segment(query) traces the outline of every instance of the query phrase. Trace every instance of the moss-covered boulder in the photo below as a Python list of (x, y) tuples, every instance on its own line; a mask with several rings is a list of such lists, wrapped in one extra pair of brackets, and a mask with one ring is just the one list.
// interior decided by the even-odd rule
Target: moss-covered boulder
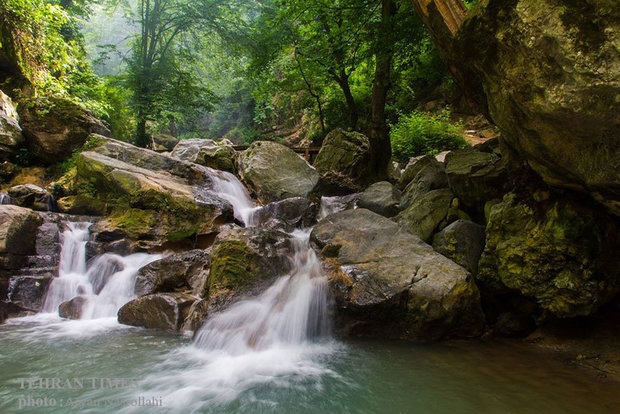
[(330, 282), (330, 288), (336, 304), (336, 321), (339, 328), (350, 334), (380, 337), (402, 338), (414, 340), (434, 340), (453, 335), (477, 335), (482, 328), (483, 318), (479, 301), (479, 293), (472, 276), (463, 268), (436, 252), (419, 238), (409, 233), (390, 220), (365, 209), (356, 209), (333, 214), (319, 222), (311, 234), (311, 244), (321, 253)]
[(267, 203), (293, 197), (307, 197), (315, 188), (319, 180), (319, 173), (291, 149), (279, 143), (266, 141), (255, 142), (239, 156), (239, 172), (244, 182), (257, 196), (263, 203)]
[(129, 302), (120, 308), (118, 312), (118, 321), (122, 324), (160, 330), (179, 331), (188, 316), (191, 306), (200, 299), (193, 296), (182, 293), (159, 293), (150, 295), (143, 296)]
[(292, 268), (291, 258), (293, 253), (293, 248), (289, 235), (276, 230), (268, 230), (257, 228), (232, 228), (219, 234), (211, 250), (211, 265), (209, 277), (209, 286), (210, 310), (216, 311), (225, 307), (238, 297), (251, 296), (259, 293), (269, 285), (278, 276), (286, 275)]
[(484, 226), (465, 220), (457, 220), (439, 232), (434, 236), (432, 245), (435, 250), (465, 268), (473, 274), (477, 274), (478, 266), (478, 262), (484, 249), (485, 243), (485, 230)]
[(325, 192), (354, 192), (363, 190), (373, 182), (375, 172), (368, 168), (371, 159), (369, 138), (364, 135), (356, 132), (348, 132), (341, 129), (336, 129), (328, 134), (325, 138), (319, 153), (315, 159), (314, 166), (321, 175), (322, 179), (322, 186)]
[(620, 38), (620, 8), (616, 0), (592, 0), (574, 1), (552, 0), (483, 0), (467, 17), (458, 32), (454, 50), (459, 53), (455, 60), (477, 73), (483, 84), (488, 101), (490, 113), (502, 132), (503, 137), (549, 184), (588, 192), (614, 212), (620, 214), (620, 102), (620, 59), (618, 49)]
[(617, 254), (620, 245), (618, 223), (595, 206), (590, 206), (579, 199), (565, 196), (558, 198), (540, 191), (534, 197), (539, 201), (521, 199), (512, 193), (505, 196), (502, 202), (492, 207), (486, 231), (486, 246), (479, 264), (478, 279), (483, 288), (492, 294), (498, 294), (510, 289), (515, 290), (528, 297), (534, 298), (541, 307), (560, 317), (567, 317), (591, 314), (620, 291), (620, 261)]
[(361, 195), (358, 202), (358, 206), (369, 210), (386, 217), (391, 217), (397, 214), (399, 210), (401, 198), (401, 193), (397, 188), (387, 181), (383, 181), (374, 184), (367, 188)]
[(75, 213), (96, 213), (109, 216), (104, 220), (98, 222), (95, 229), (99, 236), (108, 239), (127, 237), (137, 242), (138, 247), (148, 249), (162, 246), (168, 242), (179, 242), (186, 239), (207, 236), (216, 231), (219, 224), (233, 220), (232, 206), (217, 194), (208, 169), (197, 165), (125, 143), (93, 135), (89, 141), (86, 150), (74, 156), (75, 167), (55, 185), (66, 196), (59, 200), (59, 207), (65, 211)]
[(0, 90), (0, 161), (6, 161), (14, 155), (20, 146), (25, 142), (22, 134), (22, 130), (18, 122), (19, 118), (11, 99)]
[(57, 163), (71, 156), (72, 152), (82, 146), (92, 133), (104, 135), (109, 135), (110, 131), (104, 125), (81, 106), (64, 98), (47, 97), (33, 102), (24, 103), (19, 106), (20, 123), (30, 151), (40, 162), (47, 164)]
[(416, 235), (426, 241), (430, 241), (434, 233), (439, 229), (441, 224), (446, 225), (446, 220), (453, 205), (454, 194), (448, 189), (439, 189), (430, 191), (417, 198), (411, 205), (396, 216), (394, 220), (410, 232)]
[(231, 143), (227, 141), (216, 142), (212, 140), (202, 139), (187, 139), (179, 142), (174, 148), (171, 155), (177, 158), (215, 169), (235, 173), (236, 171), (236, 160), (237, 154)]

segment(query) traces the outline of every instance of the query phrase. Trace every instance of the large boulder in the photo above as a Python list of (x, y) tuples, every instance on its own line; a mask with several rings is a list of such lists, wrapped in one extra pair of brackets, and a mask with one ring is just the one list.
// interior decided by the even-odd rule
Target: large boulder
[(0, 90), (0, 161), (5, 161), (13, 156), (19, 147), (25, 142), (22, 134), (22, 130), (18, 122), (19, 118), (11, 99)]
[(274, 281), (277, 277), (288, 274), (292, 267), (293, 246), (289, 235), (280, 231), (257, 228), (239, 228), (235, 227), (224, 231), (218, 235), (211, 250), (211, 264), (209, 276), (209, 287), (210, 311), (216, 311), (224, 308), (238, 298), (246, 296), (253, 296), (261, 292)]
[(401, 192), (390, 183), (386, 181), (376, 183), (367, 188), (361, 195), (358, 202), (358, 206), (369, 210), (386, 217), (391, 217), (397, 214), (399, 210), (401, 198)]
[(311, 235), (311, 243), (321, 254), (328, 274), (330, 287), (336, 303), (337, 321), (338, 327), (352, 334), (420, 340), (433, 340), (454, 335), (477, 335), (482, 328), (483, 318), (479, 301), (479, 293), (472, 276), (463, 268), (436, 252), (419, 238), (409, 233), (390, 220), (365, 209), (356, 209), (333, 214), (318, 223)]
[(450, 188), (468, 210), (479, 216), (483, 215), (485, 203), (491, 200), (501, 198), (505, 193), (509, 182), (508, 171), (508, 157), (502, 157), (494, 153), (479, 151), (473, 148), (450, 152), (446, 157), (445, 164), (445, 171), (447, 175)]
[(9, 283), (7, 298), (9, 302), (24, 311), (36, 312), (40, 311), (48, 288), (51, 281), (51, 275), (46, 276), (17, 276), (10, 278)]
[(233, 147), (228, 141), (216, 142), (212, 140), (204, 139), (186, 139), (179, 142), (174, 148), (171, 155), (180, 159), (215, 169), (235, 173), (236, 171), (236, 152)]
[(83, 312), (85, 307), (88, 302), (88, 298), (84, 296), (77, 296), (68, 301), (64, 302), (60, 304), (58, 310), (59, 316), (63, 318), (76, 320), (81, 319)]
[(62, 161), (70, 156), (74, 150), (82, 146), (86, 141), (91, 133), (109, 135), (110, 131), (104, 125), (81, 106), (67, 99), (49, 97), (32, 104), (24, 104), (19, 107), (21, 126), (31, 153), (40, 161), (47, 164), (52, 164)]
[(411, 205), (396, 216), (395, 219), (398, 223), (410, 232), (416, 235), (426, 241), (430, 241), (435, 231), (439, 229), (440, 224), (447, 224), (446, 221), (453, 203), (454, 195), (449, 189), (440, 189), (430, 191), (417, 198)]
[(406, 209), (425, 194), (432, 190), (440, 189), (448, 187), (448, 181), (443, 164), (438, 161), (434, 157), (427, 155), (409, 163), (397, 187), (403, 189), (400, 209)]
[(136, 277), (135, 286), (135, 294), (138, 296), (143, 296), (154, 293), (163, 292), (169, 292), (177, 290), (186, 290), (191, 291), (197, 296), (204, 296), (205, 285), (207, 280), (209, 263), (209, 257), (205, 250), (197, 249), (181, 253), (173, 254), (162, 259), (155, 261), (140, 269)]
[(160, 330), (179, 331), (188, 315), (192, 305), (199, 299), (191, 295), (180, 293), (158, 293), (140, 297), (131, 301), (120, 308), (118, 312), (118, 321), (122, 324)]
[(279, 143), (266, 141), (255, 142), (239, 156), (239, 172), (243, 180), (264, 204), (292, 197), (307, 197), (315, 188), (319, 180), (319, 173), (291, 149)]
[(318, 210), (317, 205), (302, 197), (295, 197), (276, 202), (270, 203), (255, 212), (253, 218), (254, 224), (264, 228), (274, 229), (291, 232), (297, 228), (305, 228), (309, 227), (315, 223)]
[(33, 184), (26, 184), (22, 185), (18, 185), (10, 188), (7, 191), (12, 203), (19, 206), (29, 208), (40, 211), (49, 211), (55, 209), (54, 200), (51, 194), (46, 190)]
[(58, 202), (60, 209), (70, 208), (75, 214), (88, 206), (110, 216), (97, 224), (96, 229), (99, 235), (108, 239), (127, 237), (133, 240), (139, 240), (141, 248), (160, 247), (167, 242), (178, 242), (195, 237), (207, 237), (218, 229), (219, 224), (233, 219), (232, 205), (217, 194), (212, 176), (213, 171), (203, 167), (149, 150), (135, 147), (129, 144), (93, 135), (88, 143), (89, 150), (82, 152), (76, 157), (75, 170), (68, 173), (62, 188), (66, 196)]
[(320, 202), (320, 207), (318, 215), (318, 219), (324, 218), (332, 214), (349, 209), (353, 209), (357, 207), (358, 202), (361, 195), (361, 193), (356, 193), (343, 196), (322, 196)]
[(25, 266), (28, 260), (28, 255), (35, 255), (37, 229), (41, 222), (39, 215), (31, 210), (13, 205), (0, 205), (0, 279), (14, 275), (17, 270)]
[(369, 139), (364, 135), (357, 132), (348, 132), (341, 129), (336, 129), (328, 134), (325, 138), (319, 153), (314, 162), (314, 166), (321, 175), (323, 184), (327, 192), (334, 191), (356, 192), (364, 189), (373, 182), (374, 172), (368, 168), (371, 159)]
[(435, 250), (465, 268), (473, 274), (477, 274), (478, 266), (478, 262), (484, 249), (485, 243), (485, 230), (484, 226), (465, 220), (457, 220), (439, 232), (434, 236), (432, 245)]
[(617, 223), (597, 207), (590, 206), (577, 198), (566, 197), (556, 198), (539, 190), (534, 196), (537, 201), (518, 198), (513, 192), (505, 196), (502, 202), (492, 207), (486, 231), (486, 246), (480, 262), (477, 278), (484, 290), (496, 295), (511, 289), (534, 299), (544, 309), (559, 317), (570, 317), (580, 315), (589, 315), (616, 295), (620, 289), (620, 260), (617, 253), (620, 247), (620, 234)]
[(501, 129), (503, 138), (551, 185), (581, 190), (590, 193), (614, 212), (620, 214), (620, 102), (620, 59), (618, 47), (620, 40), (620, 9), (616, 0), (593, 0), (573, 1), (551, 0), (483, 0), (467, 17), (459, 29), (454, 47), (459, 53), (455, 60), (477, 73), (483, 84), (492, 118)]

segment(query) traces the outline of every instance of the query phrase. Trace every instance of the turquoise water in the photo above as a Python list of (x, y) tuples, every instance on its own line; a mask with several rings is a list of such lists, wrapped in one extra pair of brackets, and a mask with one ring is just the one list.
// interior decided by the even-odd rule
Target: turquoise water
[[(61, 321), (49, 315), (15, 320), (0, 326), (0, 413), (65, 413), (76, 412), (99, 413), (175, 413), (531, 413), (605, 413), (620, 412), (620, 385), (596, 380), (567, 365), (517, 343), (497, 343), (459, 342), (421, 346), (406, 343), (381, 341), (335, 341), (235, 355), (207, 353), (192, 346), (190, 338), (118, 325), (113, 318), (90, 321)], [(37, 382), (29, 383), (26, 378), (49, 378), (48, 384)], [(61, 388), (54, 387), (54, 379), (59, 379)]]

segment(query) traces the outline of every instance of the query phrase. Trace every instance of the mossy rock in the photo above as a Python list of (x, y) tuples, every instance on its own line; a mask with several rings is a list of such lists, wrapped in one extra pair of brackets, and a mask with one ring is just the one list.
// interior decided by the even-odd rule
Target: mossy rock
[(500, 293), (508, 288), (535, 299), (540, 306), (558, 317), (570, 317), (591, 314), (620, 291), (620, 261), (616, 253), (620, 246), (618, 224), (599, 208), (577, 198), (553, 196), (542, 202), (521, 199), (511, 192), (498, 204), (494, 205), (491, 209), (486, 231), (486, 246), (479, 264), (478, 280), (487, 291)]

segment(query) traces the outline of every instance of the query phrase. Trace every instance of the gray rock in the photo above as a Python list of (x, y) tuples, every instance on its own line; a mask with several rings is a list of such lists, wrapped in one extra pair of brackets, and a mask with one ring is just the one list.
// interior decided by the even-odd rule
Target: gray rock
[(118, 312), (118, 319), (120, 323), (133, 326), (170, 331), (179, 331), (183, 323), (187, 317), (192, 304), (199, 299), (193, 296), (181, 293), (157, 293), (138, 298), (127, 303)]
[(399, 187), (404, 189), (400, 206), (402, 210), (407, 208), (429, 191), (448, 187), (448, 179), (443, 164), (439, 163), (436, 159), (430, 156), (423, 156), (413, 163), (409, 164), (403, 176), (404, 177), (399, 183)]
[(354, 192), (363, 190), (374, 181), (374, 172), (368, 168), (371, 159), (370, 152), (370, 143), (367, 137), (357, 132), (348, 132), (341, 129), (336, 129), (328, 134), (325, 138), (319, 153), (314, 162), (315, 167), (322, 177), (322, 185), (327, 192), (336, 191)]
[(428, 192), (418, 198), (406, 209), (401, 212), (395, 219), (398, 223), (410, 232), (416, 235), (426, 241), (430, 241), (433, 235), (440, 225), (446, 219), (451, 208), (454, 196), (449, 189), (441, 189)]
[(23, 185), (19, 185), (9, 188), (7, 192), (11, 198), (12, 204), (39, 211), (51, 211), (55, 209), (53, 196), (46, 190), (33, 184), (27, 184)]
[(270, 203), (254, 213), (254, 219), (259, 226), (265, 228), (281, 230), (288, 232), (292, 231), (296, 228), (304, 228), (309, 227), (316, 222), (317, 208), (316, 204), (311, 203), (308, 199), (301, 197), (295, 197), (276, 202)]
[(7, 298), (10, 303), (17, 306), (23, 310), (36, 312), (40, 311), (49, 285), (51, 282), (51, 276), (18, 276), (10, 278)]
[(376, 183), (367, 188), (361, 195), (358, 202), (358, 206), (372, 211), (385, 217), (391, 217), (397, 214), (399, 210), (401, 198), (401, 192), (390, 183), (386, 181)]
[(153, 134), (151, 140), (152, 150), (159, 152), (167, 152), (172, 151), (179, 142), (179, 138), (166, 134)]
[(24, 138), (22, 134), (22, 130), (18, 122), (19, 118), (11, 99), (0, 90), (0, 161), (5, 161), (14, 155), (18, 149), (24, 142)]
[(336, 303), (337, 323), (341, 329), (352, 334), (403, 338), (415, 340), (434, 340), (453, 335), (475, 335), (480, 332), (483, 322), (478, 290), (471, 275), (463, 268), (436, 252), (419, 238), (405, 231), (392, 221), (365, 209), (345, 211), (331, 215), (319, 222), (311, 234), (312, 245), (321, 253), (330, 282), (330, 288)]
[(275, 142), (261, 141), (254, 143), (239, 156), (239, 171), (243, 180), (263, 203), (267, 203), (293, 197), (307, 197), (315, 188), (319, 180), (319, 173), (291, 149)]
[(76, 320), (81, 319), (84, 308), (88, 301), (88, 298), (83, 296), (78, 296), (68, 301), (64, 302), (60, 305), (58, 310), (59, 316), (63, 318)]
[(457, 220), (436, 234), (433, 239), (433, 248), (438, 252), (454, 261), (468, 270), (475, 275), (477, 272), (479, 259), (484, 249), (485, 241), (485, 227), (469, 221), (463, 220)]
[(209, 264), (208, 253), (204, 250), (192, 250), (187, 252), (179, 253), (171, 255), (160, 260), (155, 261), (140, 269), (136, 277), (135, 288), (135, 292), (137, 296), (143, 296), (155, 293), (164, 292), (171, 292), (177, 290), (191, 290), (195, 296), (202, 297), (209, 293), (205, 291), (205, 285), (207, 280)]
[(212, 140), (202, 139), (189, 139), (182, 140), (175, 146), (171, 155), (177, 158), (215, 169), (235, 173), (236, 171), (236, 158), (237, 154), (232, 145), (229, 141), (216, 142)]

